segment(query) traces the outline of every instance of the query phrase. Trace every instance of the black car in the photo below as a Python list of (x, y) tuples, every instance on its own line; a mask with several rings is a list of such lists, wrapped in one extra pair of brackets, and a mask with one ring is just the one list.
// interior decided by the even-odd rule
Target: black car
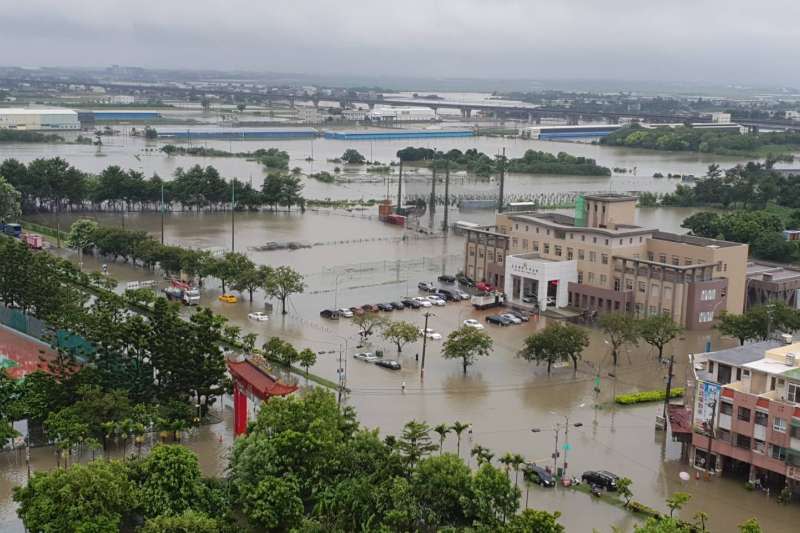
[(555, 479), (551, 473), (544, 468), (532, 463), (526, 465), (524, 471), (532, 482), (544, 487), (555, 487)]
[(457, 280), (459, 284), (469, 287), (474, 287), (475, 283), (472, 279), (462, 274), (460, 274), (456, 276), (456, 280)]
[(583, 473), (581, 480), (591, 485), (595, 485), (604, 488), (609, 491), (617, 491), (617, 482), (619, 478), (614, 474), (607, 471), (587, 471)]
[(439, 296), (448, 301), (457, 301), (461, 299), (454, 293), (456, 292), (446, 289), (440, 289), (442, 288), (436, 290), (433, 294)]
[(394, 302), (391, 302), (392, 307), (396, 310), (404, 310), (406, 306), (402, 302), (398, 301)]
[(329, 309), (325, 309), (320, 312), (321, 317), (334, 320), (339, 319), (339, 315), (338, 311)]
[(381, 311), (390, 312), (394, 310), (394, 308), (392, 304), (388, 303), (378, 303), (377, 306)]
[(454, 276), (450, 275), (440, 275), (439, 277), (438, 275), (438, 280), (445, 283), (453, 283), (457, 280)]
[(418, 284), (418, 288), (423, 291), (427, 292), (431, 292), (436, 290), (436, 288), (433, 283), (427, 282), (419, 282)]
[(504, 326), (512, 325), (512, 321), (506, 318), (499, 315), (491, 315), (486, 317), (486, 322), (489, 323)]
[(418, 309), (422, 306), (421, 305), (418, 301), (414, 300), (411, 298), (406, 298), (402, 300), (402, 302), (406, 307), (410, 307), (414, 309)]
[(392, 370), (401, 370), (401, 365), (398, 361), (394, 360), (378, 359), (374, 364), (378, 366)]

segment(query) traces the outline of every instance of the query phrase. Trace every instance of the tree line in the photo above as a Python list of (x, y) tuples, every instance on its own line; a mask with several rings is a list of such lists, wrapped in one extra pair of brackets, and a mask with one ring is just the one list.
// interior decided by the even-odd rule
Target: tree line
[(242, 209), (255, 210), (266, 207), (273, 209), (283, 207), (290, 209), (295, 206), (304, 207), (305, 201), (301, 194), (303, 187), (299, 176), (275, 170), (269, 172), (259, 188), (236, 179), (225, 181), (214, 166), (203, 167), (196, 165), (188, 169), (177, 168), (171, 181), (164, 180), (156, 174), (147, 179), (142, 173), (132, 169), (125, 170), (113, 164), (96, 175), (82, 172), (63, 159), (57, 158), (37, 159), (26, 165), (14, 159), (6, 159), (0, 165), (0, 173), (21, 195), (23, 213), (68, 211), (137, 210), (157, 210), (163, 208), (169, 210), (201, 210)]
[(685, 126), (645, 128), (638, 124), (634, 124), (619, 129), (600, 139), (599, 143), (604, 145), (633, 147), (667, 151), (685, 151), (731, 155), (742, 155), (755, 156), (768, 155), (767, 152), (776, 154), (789, 153), (800, 145), (800, 133), (792, 132), (773, 132), (745, 135), (737, 131), (722, 131), (705, 128), (694, 128)]
[(527, 150), (521, 158), (505, 158), (501, 156), (492, 157), (475, 149), (469, 149), (463, 152), (457, 149), (453, 149), (447, 152), (421, 147), (407, 147), (397, 152), (397, 157), (402, 161), (427, 163), (439, 171), (448, 167), (452, 170), (465, 170), (479, 176), (488, 176), (498, 174), (501, 170), (526, 174), (588, 175), (607, 176), (612, 174), (608, 168), (597, 165), (594, 159), (576, 156), (561, 152), (556, 155), (544, 151)]

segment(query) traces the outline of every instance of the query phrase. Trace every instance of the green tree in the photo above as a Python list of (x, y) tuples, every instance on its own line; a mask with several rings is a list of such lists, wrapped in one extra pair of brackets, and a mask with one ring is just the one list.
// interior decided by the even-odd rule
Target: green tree
[(302, 275), (290, 267), (286, 266), (279, 266), (268, 276), (264, 288), (268, 296), (278, 298), (281, 302), (282, 314), (287, 314), (286, 305), (286, 301), (291, 295), (302, 293), (305, 287), (304, 279)]
[(16, 220), (21, 214), (21, 193), (13, 186), (0, 174), (0, 222), (6, 222)]
[[(226, 282), (236, 283), (236, 280), (241, 280), (246, 273), (252, 273), (256, 268), (252, 261), (243, 254), (232, 252), (228, 252), (224, 256), (213, 261), (210, 269), (211, 275), (219, 279), (221, 283), (223, 293), (226, 292)], [(252, 292), (251, 294), (251, 302), (252, 300)]]
[(463, 423), (459, 421), (455, 421), (451, 427), (452, 431), (456, 434), (457, 438), (457, 456), (460, 457), (460, 449), (461, 437), (462, 433), (470, 427), (470, 423)]
[(517, 356), (529, 361), (534, 361), (538, 364), (546, 363), (549, 376), (553, 362), (566, 361), (571, 361), (576, 372), (577, 370), (577, 363), (581, 356), (581, 351), (589, 345), (588, 335), (582, 328), (566, 323), (557, 322), (549, 325), (543, 330), (526, 338), (524, 346)]
[(679, 512), (687, 502), (691, 499), (691, 495), (687, 493), (683, 492), (676, 492), (666, 499), (666, 503), (670, 511), (670, 518), (673, 518), (674, 513), (677, 509)]
[(492, 531), (501, 530), (509, 516), (513, 515), (519, 504), (520, 493), (519, 489), (511, 485), (509, 477), (496, 468), (488, 464), (483, 464), (474, 475), (472, 481), (472, 494), (461, 501), (469, 517), (482, 527)]
[(384, 328), (382, 334), (384, 338), (392, 342), (396, 345), (399, 355), (406, 344), (417, 341), (421, 335), (420, 331), (415, 325), (405, 321), (394, 321), (389, 323)]
[(631, 487), (632, 485), (632, 480), (626, 477), (622, 477), (617, 482), (617, 490), (619, 495), (625, 499), (625, 506), (628, 506), (633, 495)]
[(719, 323), (716, 326), (722, 335), (737, 338), (742, 346), (748, 340), (755, 339), (758, 334), (752, 319), (752, 316), (747, 313), (739, 314), (733, 314), (723, 311), (720, 317)]
[(299, 352), (298, 357), (298, 362), (304, 369), (305, 367), (306, 375), (307, 377), (309, 373), (309, 368), (315, 364), (317, 360), (316, 354), (312, 349), (306, 348)]
[(709, 518), (709, 515), (703, 511), (698, 511), (693, 517), (696, 524), (699, 524), (699, 529), (702, 533), (706, 531), (706, 524)]
[(303, 503), (300, 497), (298, 483), (291, 477), (278, 477), (266, 475), (259, 482), (252, 491), (244, 494), (244, 513), (252, 524), (265, 530), (272, 531), (288, 531), (290, 527), (300, 523), (304, 513)]
[(118, 531), (125, 519), (137, 506), (137, 493), (123, 466), (117, 462), (95, 461), (86, 465), (76, 464), (68, 469), (34, 473), (28, 485), (14, 488), (14, 499), (19, 505), (18, 514), (28, 531), (56, 532), (69, 531), (104, 532)]
[(146, 516), (152, 518), (162, 515), (178, 515), (192, 508), (199, 495), (200, 471), (196, 455), (185, 447), (176, 445), (156, 445), (141, 463), (140, 475), (142, 480), (139, 490), (141, 504)]
[(439, 450), (440, 456), (443, 451), (443, 445), (447, 435), (453, 428), (443, 423), (434, 427), (433, 430), (435, 432), (439, 435)]
[(469, 468), (457, 457), (448, 453), (437, 456), (432, 456), (419, 461), (411, 475), (411, 488), (416, 500), (429, 510), (431, 514), (428, 526), (434, 530), (440, 525), (463, 526), (467, 524), (468, 520), (462, 503), (472, 497), (472, 480)]
[(761, 533), (762, 529), (757, 519), (755, 518), (751, 518), (738, 525), (739, 533)]
[(378, 329), (382, 329), (388, 325), (389, 321), (385, 316), (375, 312), (367, 312), (361, 315), (356, 315), (351, 322), (359, 328), (359, 335), (365, 343), (371, 335)]
[(348, 164), (363, 164), (367, 161), (364, 156), (356, 150), (351, 148), (346, 150), (343, 154), (340, 159), (344, 162)]
[(611, 350), (613, 365), (617, 366), (619, 350), (626, 344), (636, 345), (639, 337), (637, 322), (632, 316), (623, 313), (614, 312), (601, 315), (598, 322), (600, 327), (606, 336)]
[(430, 435), (430, 427), (425, 423), (412, 420), (405, 424), (401, 435), (398, 441), (398, 448), (405, 457), (409, 464), (414, 465), (423, 457), (429, 454), (436, 449), (436, 445), (431, 442)]
[(647, 519), (645, 523), (641, 525), (637, 525), (633, 528), (635, 533), (692, 533), (693, 531), (692, 527), (670, 517), (664, 517), (658, 518), (652, 517)]
[(219, 523), (216, 519), (210, 517), (203, 513), (187, 510), (180, 514), (176, 515), (162, 515), (154, 518), (148, 519), (140, 530), (140, 533), (220, 533), (222, 529)]
[(493, 341), (489, 335), (483, 331), (466, 326), (463, 326), (458, 329), (450, 333), (443, 346), (442, 357), (446, 359), (461, 359), (462, 363), (463, 373), (466, 374), (468, 367), (472, 365), (478, 356), (488, 356), (493, 346)]
[(558, 511), (551, 513), (544, 511), (530, 509), (526, 509), (521, 513), (513, 516), (503, 531), (506, 533), (563, 533), (566, 529), (556, 522), (561, 515)]
[(82, 263), (84, 251), (90, 248), (94, 245), (98, 225), (95, 221), (88, 219), (79, 219), (72, 224), (66, 239), (67, 246), (78, 250), (81, 263)]
[(255, 290), (266, 286), (269, 279), (273, 272), (272, 267), (262, 265), (256, 268), (254, 264), (252, 268), (245, 268), (237, 273), (233, 280), (232, 289), (242, 292), (247, 291), (249, 298), (252, 303)]
[(657, 349), (659, 360), (663, 360), (663, 352), (666, 345), (681, 334), (684, 330), (681, 326), (674, 322), (670, 316), (665, 314), (654, 314), (640, 320), (639, 325), (639, 332), (641, 337), (644, 341)]

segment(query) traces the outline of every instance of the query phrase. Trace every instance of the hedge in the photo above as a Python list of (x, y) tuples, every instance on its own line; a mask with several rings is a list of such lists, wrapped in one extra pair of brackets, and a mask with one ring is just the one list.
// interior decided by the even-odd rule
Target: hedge
[[(615, 397), (615, 403), (623, 405), (630, 405), (649, 402), (662, 401), (665, 399), (665, 390), (654, 390), (652, 391), (645, 391), (620, 395)], [(684, 393), (684, 389), (681, 387), (671, 389), (670, 398), (676, 398), (681, 397)]]

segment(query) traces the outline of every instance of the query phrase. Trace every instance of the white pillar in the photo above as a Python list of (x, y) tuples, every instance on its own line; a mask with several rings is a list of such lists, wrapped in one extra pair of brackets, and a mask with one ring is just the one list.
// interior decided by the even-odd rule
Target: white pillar
[(547, 280), (536, 279), (537, 289), (537, 299), (539, 304), (539, 308), (543, 311), (547, 308)]
[(556, 297), (556, 307), (560, 308), (568, 306), (568, 283), (564, 280), (559, 279)]

